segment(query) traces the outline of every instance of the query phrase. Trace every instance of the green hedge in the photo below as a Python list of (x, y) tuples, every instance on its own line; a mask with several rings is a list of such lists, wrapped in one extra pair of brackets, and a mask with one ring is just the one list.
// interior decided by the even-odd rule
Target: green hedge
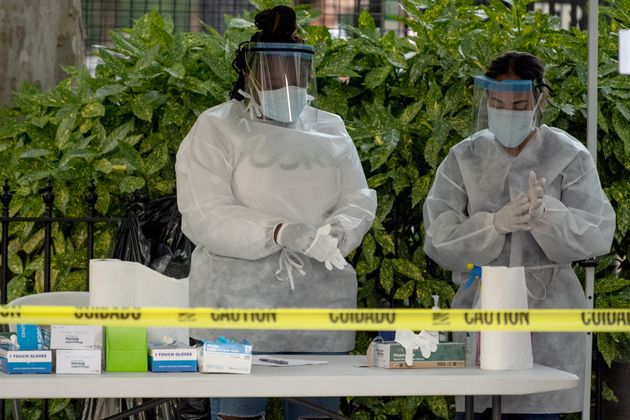
[[(557, 17), (526, 11), (526, 2), (518, 0), (511, 9), (496, 0), (485, 6), (474, 6), (472, 0), (402, 0), (407, 17), (401, 18), (415, 34), (405, 37), (380, 32), (367, 12), (360, 15), (358, 27), (347, 27), (351, 39), (332, 39), (326, 27), (307, 25), (313, 17), (307, 8), (297, 8), (303, 36), (316, 47), (319, 107), (342, 116), (358, 148), (370, 186), (378, 191), (377, 221), (360, 248), (350, 256), (360, 278), (359, 305), (363, 307), (394, 306), (431, 307), (431, 294), (440, 294), (443, 307), (448, 306), (455, 291), (447, 272), (425, 257), (422, 248), (423, 232), (421, 207), (437, 167), (450, 147), (471, 133), (471, 76), (482, 73), (493, 57), (506, 50), (525, 50), (544, 59), (553, 92), (546, 109), (545, 122), (563, 129), (586, 141), (587, 33), (577, 30), (561, 30)], [(93, 78), (86, 68), (67, 68), (68, 77), (53, 89), (42, 93), (28, 84), (14, 96), (14, 107), (0, 111), (0, 175), (10, 181), (14, 194), (10, 214), (38, 216), (45, 210), (38, 192), (50, 181), (55, 189), (55, 214), (77, 217), (85, 213), (84, 198), (89, 181), (96, 182), (98, 197), (96, 208), (101, 215), (122, 216), (130, 201), (140, 196), (154, 199), (174, 192), (174, 157), (180, 142), (201, 111), (225, 101), (235, 75), (230, 66), (236, 46), (253, 34), (252, 15), (228, 18), (229, 28), (222, 36), (210, 27), (203, 33), (173, 32), (173, 23), (152, 12), (136, 21), (133, 28), (112, 32), (113, 47), (98, 50), (101, 61)], [(598, 259), (597, 307), (630, 307), (630, 264), (626, 258), (630, 245), (630, 78), (617, 74), (617, 30), (630, 27), (630, 0), (612, 0), (600, 9), (599, 69), (598, 160), (602, 183), (617, 212), (617, 226), (612, 255)], [(42, 290), (43, 229), (35, 223), (19, 223), (10, 228), (10, 299)], [(52, 290), (86, 290), (85, 260), (86, 228), (81, 226), (55, 226), (54, 231)], [(440, 397), (349, 399), (356, 418), (375, 419), (433, 417), (448, 418), (451, 400)], [(598, 345), (607, 363), (626, 359), (630, 353), (629, 334), (598, 334)], [(107, 257), (113, 244), (114, 225), (98, 225), (96, 256)], [(359, 333), (356, 352), (363, 352), (372, 335)], [(252, 3), (262, 8), (290, 1), (259, 0)], [(68, 418), (69, 408), (62, 404), (54, 418)]]

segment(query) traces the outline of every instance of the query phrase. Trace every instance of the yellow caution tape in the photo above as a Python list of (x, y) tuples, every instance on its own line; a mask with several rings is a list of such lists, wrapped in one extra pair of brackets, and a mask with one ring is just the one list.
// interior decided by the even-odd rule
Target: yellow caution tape
[(8, 324), (75, 325), (89, 325), (163, 327), (186, 327), (220, 329), (322, 330), (347, 330), (378, 331), (402, 329), (414, 330), (469, 331), (499, 330), (503, 331), (630, 332), (630, 309), (605, 309), (591, 310), (569, 309), (489, 310), (452, 309), (448, 310), (414, 309), (226, 309), (200, 308), (104, 308), (61, 306), (0, 306), (0, 323)]

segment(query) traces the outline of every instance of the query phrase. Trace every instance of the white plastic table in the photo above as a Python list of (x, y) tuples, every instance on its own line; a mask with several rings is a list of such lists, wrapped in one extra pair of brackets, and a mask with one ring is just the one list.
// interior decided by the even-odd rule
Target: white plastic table
[[(105, 372), (99, 375), (74, 375), (50, 374), (9, 375), (0, 373), (0, 399), (42, 398), (115, 398), (136, 397), (140, 398), (211, 397), (298, 397), (327, 396), (398, 396), (421, 395), (493, 395), (493, 417), (496, 411), (500, 415), (500, 395), (517, 395), (568, 389), (578, 386), (579, 378), (574, 374), (536, 364), (533, 369), (510, 371), (486, 371), (474, 368), (414, 369), (365, 368), (365, 356), (318, 355), (310, 358), (317, 360), (327, 360), (328, 364), (285, 367), (252, 366), (252, 374), (152, 373), (113, 373)], [(295, 358), (306, 359), (310, 357), (301, 355)]]

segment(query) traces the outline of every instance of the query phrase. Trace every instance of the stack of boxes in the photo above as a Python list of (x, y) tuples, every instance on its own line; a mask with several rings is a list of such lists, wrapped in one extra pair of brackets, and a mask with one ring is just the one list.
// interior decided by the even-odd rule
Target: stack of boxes
[(0, 338), (0, 371), (11, 374), (28, 373), (49, 373), (68, 374), (100, 374), (103, 369), (109, 372), (145, 372), (149, 370), (156, 372), (246, 373), (251, 373), (252, 355), (252, 345), (245, 340), (236, 343), (223, 337), (211, 342), (204, 342), (201, 346), (189, 347), (177, 342), (153, 344), (148, 345), (147, 328), (62, 325), (45, 326), (33, 325), (16, 325), (16, 333), (6, 334)]
[(102, 327), (98, 326), (82, 326), (60, 325), (53, 325), (51, 328), (50, 348), (55, 351), (55, 372), (62, 374), (97, 374), (101, 373), (102, 360)]
[(13, 339), (6, 337), (0, 345), (0, 371), (10, 374), (48, 374), (52, 373), (52, 353), (49, 347), (50, 332), (48, 328), (36, 325), (18, 324), (16, 327), (16, 333)]

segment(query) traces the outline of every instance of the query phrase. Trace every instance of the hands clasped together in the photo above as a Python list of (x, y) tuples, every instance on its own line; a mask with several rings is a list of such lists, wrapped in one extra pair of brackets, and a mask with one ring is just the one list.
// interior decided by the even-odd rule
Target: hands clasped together
[(507, 233), (521, 230), (528, 231), (532, 229), (532, 223), (539, 219), (545, 213), (545, 207), (543, 201), (545, 178), (537, 178), (535, 171), (530, 171), (528, 178), (528, 189), (527, 193), (521, 193), (494, 214), (494, 225), (496, 230), (500, 233)]
[(328, 270), (335, 268), (342, 270), (347, 263), (342, 254), (338, 246), (343, 236), (343, 231), (339, 228), (333, 229), (330, 224), (326, 224), (316, 229), (308, 224), (300, 223), (290, 223), (288, 224), (282, 224), (277, 234), (276, 241), (279, 245), (286, 248), (291, 251), (303, 254), (318, 261), (323, 262)]

